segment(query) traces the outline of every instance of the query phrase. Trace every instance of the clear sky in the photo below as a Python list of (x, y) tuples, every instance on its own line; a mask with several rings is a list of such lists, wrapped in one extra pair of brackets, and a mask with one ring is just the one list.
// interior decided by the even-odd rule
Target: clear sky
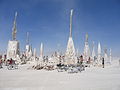
[(66, 49), (68, 39), (69, 35), (69, 26), (70, 10), (74, 8), (73, 17), (73, 30), (72, 34), (75, 46), (82, 54), (83, 50), (85, 37), (85, 34), (88, 33), (89, 37), (89, 44), (91, 48), (92, 46), (92, 41), (94, 41), (96, 50), (97, 52), (97, 46), (98, 42), (100, 42), (103, 50), (104, 47), (108, 48), (112, 48), (112, 52), (114, 56), (120, 56), (120, 0), (0, 0), (0, 51), (5, 51), (7, 47), (8, 40), (12, 39), (11, 38), (11, 32), (12, 30), (15, 11), (19, 12), (18, 13), (17, 22), (17, 30), (18, 30), (17, 34), (17, 38), (20, 42), (20, 46), (21, 50), (24, 50), (26, 42), (26, 32), (30, 32), (30, 42), (34, 48), (37, 48), (38, 53), (39, 51), (40, 43), (43, 42), (44, 44), (44, 49), (46, 53), (49, 53), (59, 49), (61, 51), (65, 51)]

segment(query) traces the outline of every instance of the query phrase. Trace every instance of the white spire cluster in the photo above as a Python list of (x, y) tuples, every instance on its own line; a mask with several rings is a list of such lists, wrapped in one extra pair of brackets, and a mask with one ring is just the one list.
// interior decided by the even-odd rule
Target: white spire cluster
[(111, 62), (112, 58), (112, 53), (110, 48), (110, 54), (108, 57), (107, 50), (106, 48), (104, 51), (104, 55), (103, 57), (102, 55), (102, 51), (100, 41), (98, 44), (97, 55), (95, 51), (95, 46), (93, 41), (92, 53), (90, 50), (89, 42), (88, 38), (88, 34), (86, 32), (85, 40), (84, 49), (83, 53), (79, 54), (78, 49), (76, 52), (75, 48), (74, 43), (72, 36), (72, 27), (73, 13), (73, 9), (71, 9), (70, 14), (70, 23), (69, 21), (70, 25), (69, 35), (66, 51), (65, 50), (64, 54), (58, 52), (60, 51), (53, 53), (55, 54), (52, 54), (50, 58), (48, 56), (44, 56), (44, 47), (42, 42), (39, 49), (39, 50), (40, 53), (37, 57), (37, 51), (38, 49), (34, 48), (33, 50), (32, 47), (33, 49), (32, 45), (30, 45), (29, 36), (29, 32), (27, 32), (26, 47), (25, 46), (26, 50), (24, 51), (25, 52), (20, 54), (19, 47), (19, 43), (16, 39), (16, 35), (17, 31), (16, 24), (17, 12), (15, 13), (15, 17), (14, 22), (12, 34), (12, 41), (9, 41), (8, 45), (7, 54), (7, 58), (12, 58), (16, 59), (17, 56), (21, 57), (22, 55), (22, 59), (24, 57), (26, 62), (29, 61), (38, 61), (42, 62), (41, 61), (46, 64), (47, 63), (53, 63), (55, 64), (62, 63), (70, 65), (71, 64), (75, 64), (79, 63), (81, 58), (82, 58), (82, 59), (84, 63), (89, 63), (90, 65), (90, 63), (95, 61), (96, 62), (99, 64), (103, 63), (102, 62), (102, 58), (104, 57), (104, 58), (107, 62)]

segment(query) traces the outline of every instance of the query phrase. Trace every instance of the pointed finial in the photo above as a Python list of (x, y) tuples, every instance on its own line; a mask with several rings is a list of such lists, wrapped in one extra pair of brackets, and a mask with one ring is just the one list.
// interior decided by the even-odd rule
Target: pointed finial
[(88, 42), (88, 33), (86, 33), (86, 42)]
[(71, 9), (71, 17), (73, 13), (73, 9)]
[(70, 37), (72, 37), (72, 21), (73, 9), (71, 9), (70, 18)]
[(17, 12), (15, 12), (15, 17), (17, 17)]

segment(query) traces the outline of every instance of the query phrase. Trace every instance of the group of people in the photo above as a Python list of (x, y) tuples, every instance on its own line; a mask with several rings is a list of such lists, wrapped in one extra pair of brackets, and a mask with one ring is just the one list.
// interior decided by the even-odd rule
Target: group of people
[[(0, 67), (1, 69), (4, 62), (5, 66), (7, 64), (12, 65), (10, 64), (15, 64), (15, 60), (12, 59), (12, 58), (5, 60), (4, 61), (0, 55)], [(83, 56), (82, 54), (81, 56), (77, 57), (77, 63), (83, 64), (84, 61)], [(60, 55), (59, 54), (58, 60), (59, 58), (59, 63), (61, 63), (65, 61), (65, 56), (63, 55), (64, 56)], [(44, 56), (43, 58), (43, 62), (48, 62), (49, 61), (48, 58), (49, 60), (48, 56)], [(103, 61), (101, 63), (103, 69), (105, 66), (105, 62), (104, 57), (100, 60)], [(86, 63), (88, 64), (91, 64), (92, 60), (90, 57), (89, 57), (87, 61), (86, 59)], [(94, 58), (96, 59), (93, 59), (93, 62), (95, 62), (95, 60), (98, 58)], [(119, 60), (119, 66), (120, 64), (120, 58)]]
[(7, 64), (11, 65), (14, 64), (15, 64), (15, 60), (14, 60), (11, 58), (7, 60)]
[(6, 66), (15, 64), (15, 60), (12, 59), (12, 58), (5, 60), (4, 61), (1, 57), (0, 60), (0, 68), (3, 68), (3, 64), (6, 65)]
[(83, 56), (82, 55), (79, 57), (77, 57), (77, 63), (78, 63), (82, 64), (83, 62)]
[[(77, 63), (78, 63), (82, 64), (84, 60), (82, 55), (79, 57), (77, 57)], [(86, 59), (86, 64), (91, 64), (92, 59), (89, 57), (87, 61)], [(101, 62), (103, 69), (105, 66), (105, 61), (103, 56), (102, 60), (102, 64)], [(97, 59), (95, 58), (96, 59), (92, 61), (94, 61)], [(120, 59), (119, 62), (120, 64)]]
[(48, 62), (48, 56), (43, 56), (43, 62)]

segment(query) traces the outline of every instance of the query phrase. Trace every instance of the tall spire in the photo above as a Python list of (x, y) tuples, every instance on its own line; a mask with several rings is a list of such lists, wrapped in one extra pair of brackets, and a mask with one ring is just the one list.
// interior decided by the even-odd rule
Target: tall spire
[(36, 60), (36, 55), (37, 57), (36, 53), (36, 49), (35, 47), (33, 52), (34, 60)]
[(70, 37), (72, 37), (72, 19), (73, 13), (73, 9), (71, 9), (70, 18)]
[(88, 60), (88, 59), (90, 56), (90, 50), (88, 42), (88, 35), (87, 33), (85, 37), (85, 41), (84, 52), (84, 59), (87, 60)]
[(94, 44), (94, 40), (93, 42), (93, 47), (92, 56), (93, 60), (95, 56), (95, 51)]
[(41, 43), (40, 50), (40, 57), (43, 57), (43, 43)]
[(29, 42), (29, 32), (27, 32), (27, 36), (26, 43), (28, 46)]
[(101, 46), (99, 41), (98, 46), (98, 55), (101, 55)]
[(72, 37), (72, 21), (73, 9), (71, 10), (70, 19), (70, 35), (68, 40), (67, 49), (65, 55), (65, 63), (68, 64), (75, 64), (77, 62), (76, 58), (75, 54), (76, 55), (75, 51), (74, 44)]
[(16, 40), (16, 35), (17, 31), (16, 24), (17, 13), (16, 11), (15, 16), (13, 25), (12, 32), (12, 40)]
[(98, 63), (101, 63), (101, 46), (99, 41), (98, 46), (98, 55), (97, 60), (98, 58)]
[(86, 33), (86, 42), (88, 42), (88, 33)]

